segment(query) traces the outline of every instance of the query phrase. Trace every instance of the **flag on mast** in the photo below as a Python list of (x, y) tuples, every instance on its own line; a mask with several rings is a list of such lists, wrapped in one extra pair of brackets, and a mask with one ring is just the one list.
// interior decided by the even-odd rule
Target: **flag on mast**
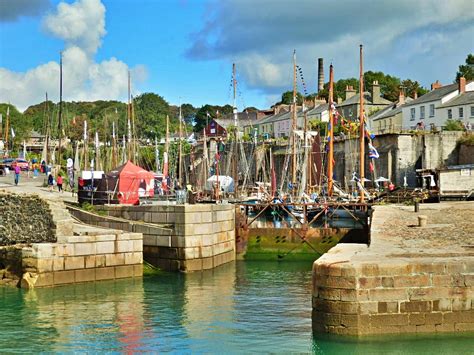
[(13, 127), (11, 127), (11, 135), (13, 140), (15, 137), (15, 133), (13, 129)]

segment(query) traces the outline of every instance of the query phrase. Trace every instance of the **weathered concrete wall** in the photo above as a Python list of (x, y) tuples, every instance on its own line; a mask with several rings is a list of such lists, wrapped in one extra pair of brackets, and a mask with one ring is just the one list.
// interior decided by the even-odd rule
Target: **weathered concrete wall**
[(474, 164), (474, 145), (467, 145), (463, 144), (459, 146), (458, 164), (460, 165), (469, 164)]
[(102, 226), (143, 233), (143, 251), (145, 260), (164, 270), (175, 271), (194, 271), (210, 269), (231, 261), (235, 259), (235, 211), (233, 205), (219, 204), (220, 205), (204, 204), (186, 205), (155, 205), (131, 206), (113, 205), (96, 207), (101, 211), (108, 213), (108, 217), (78, 212), (74, 212), (76, 216), (85, 222)]
[[(455, 144), (463, 132), (454, 132), (445, 131), (434, 133), (412, 134), (390, 134), (378, 135), (373, 142), (381, 157), (375, 160), (375, 169), (377, 177), (381, 176), (389, 178), (398, 185), (403, 185), (405, 174), (407, 177), (407, 181), (410, 187), (416, 187), (416, 169), (433, 169), (445, 166), (458, 164), (458, 150)], [(335, 170), (336, 180), (340, 181), (343, 185), (351, 180), (353, 171), (358, 172), (359, 156), (359, 139), (347, 139), (335, 142)], [(368, 155), (366, 149), (365, 172), (366, 177), (371, 177)]]
[[(314, 331), (340, 334), (359, 335), (391, 333), (474, 331), (474, 254), (461, 246), (471, 237), (465, 234), (460, 235), (461, 240), (455, 246), (450, 235), (444, 238), (450, 240), (450, 249), (433, 247), (431, 249), (422, 243), (423, 238), (413, 240), (408, 236), (407, 241), (402, 243), (393, 240), (389, 244), (384, 237), (387, 232), (386, 225), (389, 218), (393, 218), (394, 208), (377, 206), (372, 223), (372, 243), (370, 247), (352, 244), (338, 245), (315, 262), (313, 268), (313, 327)], [(428, 229), (424, 233), (436, 235), (435, 241), (427, 240), (428, 245), (443, 244), (436, 234)], [(472, 228), (467, 225), (461, 233), (468, 233)]]
[(0, 246), (17, 244), (18, 243), (45, 242), (53, 242), (56, 240), (55, 231), (55, 226), (50, 208), (47, 202), (37, 196), (31, 196), (3, 193), (0, 192)]
[(57, 243), (34, 243), (29, 247), (23, 247), (22, 252), (22, 263), (24, 274), (21, 283), (21, 287), (38, 287), (53, 286), (65, 284), (103, 280), (138, 276), (142, 276), (142, 262), (143, 254), (142, 235), (138, 233), (125, 233), (121, 231), (107, 230), (84, 226), (81, 231), (76, 230), (76, 236), (60, 236)]

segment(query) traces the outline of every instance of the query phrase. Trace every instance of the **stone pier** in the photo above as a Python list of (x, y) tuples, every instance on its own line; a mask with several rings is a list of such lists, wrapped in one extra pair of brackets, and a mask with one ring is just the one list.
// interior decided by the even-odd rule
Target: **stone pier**
[(339, 244), (313, 264), (313, 330), (319, 332), (353, 335), (367, 335), (371, 334), (474, 331), (474, 220), (474, 202), (451, 202), (449, 203), (422, 205), (419, 213), (428, 217), (427, 227), (418, 227), (418, 214), (413, 212), (413, 206), (376, 206), (373, 216), (371, 234), (371, 245)]
[(16, 194), (0, 192), (0, 284), (18, 285), (23, 288), (42, 287), (129, 277), (143, 276), (143, 235), (139, 233), (131, 233), (116, 229), (108, 229), (79, 224), (68, 212), (64, 203), (53, 194)]
[(211, 269), (228, 262), (235, 260), (235, 206), (230, 204), (192, 204), (170, 205), (149, 205), (135, 206), (113, 205), (95, 206), (102, 215), (71, 208), (71, 212), (85, 223), (132, 232), (138, 232), (143, 234), (143, 254), (146, 261), (164, 270), (185, 272)]

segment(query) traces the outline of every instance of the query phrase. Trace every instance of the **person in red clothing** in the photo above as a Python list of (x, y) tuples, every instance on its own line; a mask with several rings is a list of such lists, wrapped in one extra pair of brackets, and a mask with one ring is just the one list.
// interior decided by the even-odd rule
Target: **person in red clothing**
[(60, 192), (64, 191), (62, 189), (63, 182), (63, 179), (60, 173), (59, 172), (57, 179), (57, 181), (58, 191)]

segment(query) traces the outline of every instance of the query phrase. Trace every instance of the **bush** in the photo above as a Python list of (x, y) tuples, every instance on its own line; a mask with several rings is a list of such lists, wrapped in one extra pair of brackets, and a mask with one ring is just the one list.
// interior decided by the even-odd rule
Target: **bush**
[(445, 123), (444, 127), (442, 128), (446, 131), (464, 131), (464, 127), (461, 121), (456, 120), (448, 119)]
[(457, 144), (460, 145), (466, 145), (470, 146), (474, 145), (474, 133), (466, 133), (458, 139)]

